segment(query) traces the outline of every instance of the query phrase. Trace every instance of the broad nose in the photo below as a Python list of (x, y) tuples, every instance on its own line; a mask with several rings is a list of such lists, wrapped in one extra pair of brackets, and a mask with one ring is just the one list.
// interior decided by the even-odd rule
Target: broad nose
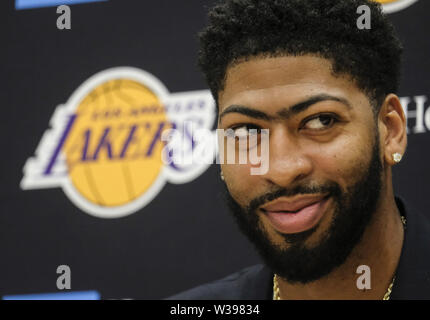
[(287, 188), (293, 184), (309, 176), (313, 169), (313, 165), (310, 156), (306, 153), (303, 145), (298, 138), (293, 135), (285, 126), (272, 129), (270, 133), (269, 144), (269, 167), (267, 171), (263, 176), (268, 181), (283, 188)]

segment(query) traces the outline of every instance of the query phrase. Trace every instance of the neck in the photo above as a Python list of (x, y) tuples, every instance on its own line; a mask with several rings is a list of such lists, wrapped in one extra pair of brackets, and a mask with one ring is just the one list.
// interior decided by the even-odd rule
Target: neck
[[(302, 300), (317, 299), (354, 299), (379, 300), (383, 298), (394, 277), (400, 257), (403, 241), (404, 229), (392, 190), (385, 190), (381, 194), (390, 195), (381, 197), (376, 210), (371, 221), (367, 227), (360, 242), (352, 251), (344, 263), (329, 274), (322, 278), (307, 284), (292, 284), (278, 277), (278, 284), (280, 291), (280, 298), (285, 299), (298, 299)], [(357, 289), (357, 280), (363, 272), (357, 273), (357, 269), (361, 264), (370, 267), (370, 289)]]

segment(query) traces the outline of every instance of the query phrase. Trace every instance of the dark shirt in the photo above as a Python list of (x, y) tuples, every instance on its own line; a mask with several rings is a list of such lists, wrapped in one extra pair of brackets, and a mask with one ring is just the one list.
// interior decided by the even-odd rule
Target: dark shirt
[[(405, 217), (407, 221), (402, 250), (390, 299), (395, 300), (418, 299), (430, 299), (430, 220), (426, 217), (410, 208), (406, 211), (404, 200), (397, 197), (395, 199), (401, 215)], [(273, 272), (266, 266), (261, 264), (246, 268), (225, 278), (191, 289), (173, 296), (167, 299), (188, 300), (271, 300), (273, 292)]]

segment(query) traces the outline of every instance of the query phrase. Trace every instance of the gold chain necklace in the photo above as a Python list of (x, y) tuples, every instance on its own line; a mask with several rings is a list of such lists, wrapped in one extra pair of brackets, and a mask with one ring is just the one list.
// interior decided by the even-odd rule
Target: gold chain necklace
[[(280, 290), (278, 284), (278, 278), (277, 274), (274, 274), (273, 281), (273, 300), (281, 300), (280, 294)], [(392, 290), (393, 285), (395, 280), (395, 276), (394, 276), (383, 298), (383, 300), (389, 300)], [(406, 226), (406, 220), (404, 216), (401, 216), (401, 220), (403, 224), (403, 226)]]

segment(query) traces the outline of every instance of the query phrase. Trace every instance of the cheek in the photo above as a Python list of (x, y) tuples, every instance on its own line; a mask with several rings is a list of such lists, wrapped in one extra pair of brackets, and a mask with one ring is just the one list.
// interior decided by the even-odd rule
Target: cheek
[(242, 205), (248, 204), (251, 199), (253, 199), (253, 191), (258, 182), (259, 176), (255, 175), (251, 175), (251, 171), (252, 165), (248, 164), (223, 164), (222, 168), (227, 186), (230, 193), (234, 199)]
[(355, 135), (344, 135), (331, 143), (312, 148), (311, 155), (312, 159), (314, 159), (314, 164), (317, 171), (323, 174), (326, 179), (334, 181), (344, 188), (359, 180), (368, 167), (370, 159), (372, 155), (372, 145), (367, 141), (372, 141), (363, 139), (363, 136)]

